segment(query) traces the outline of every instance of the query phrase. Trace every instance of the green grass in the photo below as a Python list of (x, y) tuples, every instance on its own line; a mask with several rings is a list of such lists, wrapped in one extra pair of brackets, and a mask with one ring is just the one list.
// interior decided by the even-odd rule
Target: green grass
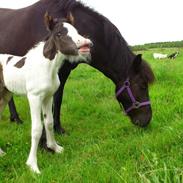
[(6, 156), (0, 158), (0, 182), (15, 183), (30, 183), (34, 182), (43, 183), (55, 183), (59, 182), (68, 183), (115, 183), (119, 182), (136, 183), (175, 183), (179, 183), (183, 182), (183, 49), (179, 49), (180, 55), (173, 61), (169, 60), (159, 61), (152, 58), (152, 52), (172, 53), (175, 49), (157, 49), (143, 52), (144, 58), (149, 61), (156, 75), (156, 83), (150, 89), (150, 93), (153, 110), (153, 118), (150, 126), (146, 129), (141, 129), (136, 127), (131, 124), (128, 118), (123, 115), (117, 102), (114, 96), (114, 86), (112, 82), (97, 71), (90, 67), (85, 65), (80, 65), (77, 69), (73, 71), (66, 85), (64, 96), (62, 115), (63, 125), (67, 131), (67, 134), (63, 136), (56, 135), (56, 140), (66, 149), (62, 155), (48, 153), (43, 150), (39, 149), (38, 154), (38, 163), (41, 170), (42, 174), (38, 176), (30, 172), (25, 164), (30, 148), (30, 118), (28, 104), (26, 99), (22, 97), (16, 97), (17, 108), (24, 123), (23, 125), (12, 124), (9, 120), (9, 114), (8, 109), (3, 113), (3, 117), (0, 123), (0, 146), (7, 152)]

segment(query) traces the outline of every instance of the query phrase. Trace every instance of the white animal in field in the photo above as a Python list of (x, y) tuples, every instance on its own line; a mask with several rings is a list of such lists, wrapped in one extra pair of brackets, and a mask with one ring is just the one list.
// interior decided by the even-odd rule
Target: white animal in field
[(164, 59), (168, 57), (168, 54), (154, 53), (153, 54), (153, 58), (156, 59)]
[[(15, 94), (26, 95), (29, 101), (32, 125), (31, 136), (31, 149), (26, 163), (35, 173), (40, 173), (37, 163), (37, 150), (43, 127), (41, 120), (41, 112), (43, 115), (43, 120), (46, 130), (47, 146), (57, 153), (61, 153), (64, 149), (58, 145), (55, 139), (53, 129), (52, 99), (54, 94), (59, 87), (60, 83), (57, 72), (65, 59), (71, 62), (90, 62), (90, 47), (92, 44), (91, 40), (85, 38), (78, 34), (77, 30), (70, 24), (62, 21), (55, 20), (47, 14), (45, 16), (45, 23), (49, 33), (48, 37), (45, 42), (40, 42), (37, 46), (33, 48), (23, 57), (4, 54), (0, 54), (0, 91), (0, 114), (14, 92)], [(4, 151), (0, 151), (1, 155)]]
[(177, 51), (169, 55), (168, 56), (169, 59), (175, 59), (179, 54), (179, 52)]

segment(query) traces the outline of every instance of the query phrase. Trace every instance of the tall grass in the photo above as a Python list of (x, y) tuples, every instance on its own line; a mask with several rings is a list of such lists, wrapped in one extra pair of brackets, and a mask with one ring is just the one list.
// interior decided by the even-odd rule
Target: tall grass
[(179, 48), (180, 54), (175, 60), (153, 60), (152, 53), (156, 51), (167, 53), (175, 52), (175, 49), (163, 49), (143, 51), (144, 58), (151, 64), (156, 76), (156, 83), (150, 87), (150, 93), (153, 110), (153, 118), (149, 127), (145, 129), (141, 129), (131, 124), (128, 118), (123, 115), (114, 96), (114, 86), (112, 82), (94, 69), (85, 65), (80, 65), (77, 69), (73, 71), (66, 85), (64, 96), (62, 112), (62, 122), (68, 134), (61, 136), (56, 135), (56, 140), (66, 149), (62, 155), (48, 153), (41, 149), (38, 152), (38, 161), (42, 174), (38, 176), (30, 172), (25, 164), (28, 154), (30, 146), (30, 118), (27, 100), (23, 97), (15, 96), (16, 100), (17, 108), (24, 123), (23, 125), (17, 125), (9, 122), (9, 113), (7, 108), (0, 123), (0, 146), (7, 152), (6, 156), (0, 158), (0, 182), (15, 183), (23, 182), (54, 183), (58, 182), (73, 183), (97, 183), (115, 182), (140, 183), (157, 183), (162, 182), (169, 183), (179, 183), (183, 182), (183, 50)]

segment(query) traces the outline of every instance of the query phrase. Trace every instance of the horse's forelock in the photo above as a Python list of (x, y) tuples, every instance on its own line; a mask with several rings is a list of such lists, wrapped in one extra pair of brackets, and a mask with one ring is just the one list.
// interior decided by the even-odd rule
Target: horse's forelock
[(143, 76), (143, 77), (147, 83), (151, 84), (155, 81), (155, 77), (153, 72), (150, 66), (147, 62), (143, 61), (142, 63), (141, 72)]

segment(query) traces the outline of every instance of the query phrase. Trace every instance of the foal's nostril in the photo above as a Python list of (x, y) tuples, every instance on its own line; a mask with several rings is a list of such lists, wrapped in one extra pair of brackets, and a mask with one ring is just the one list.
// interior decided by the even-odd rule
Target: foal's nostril
[(87, 46), (92, 47), (93, 46), (93, 42), (92, 44), (91, 40), (87, 39), (85, 39), (83, 44), (85, 45), (89, 45)]
[(91, 40), (87, 39), (86, 38), (85, 44), (90, 46), (91, 48), (93, 45), (93, 44)]

